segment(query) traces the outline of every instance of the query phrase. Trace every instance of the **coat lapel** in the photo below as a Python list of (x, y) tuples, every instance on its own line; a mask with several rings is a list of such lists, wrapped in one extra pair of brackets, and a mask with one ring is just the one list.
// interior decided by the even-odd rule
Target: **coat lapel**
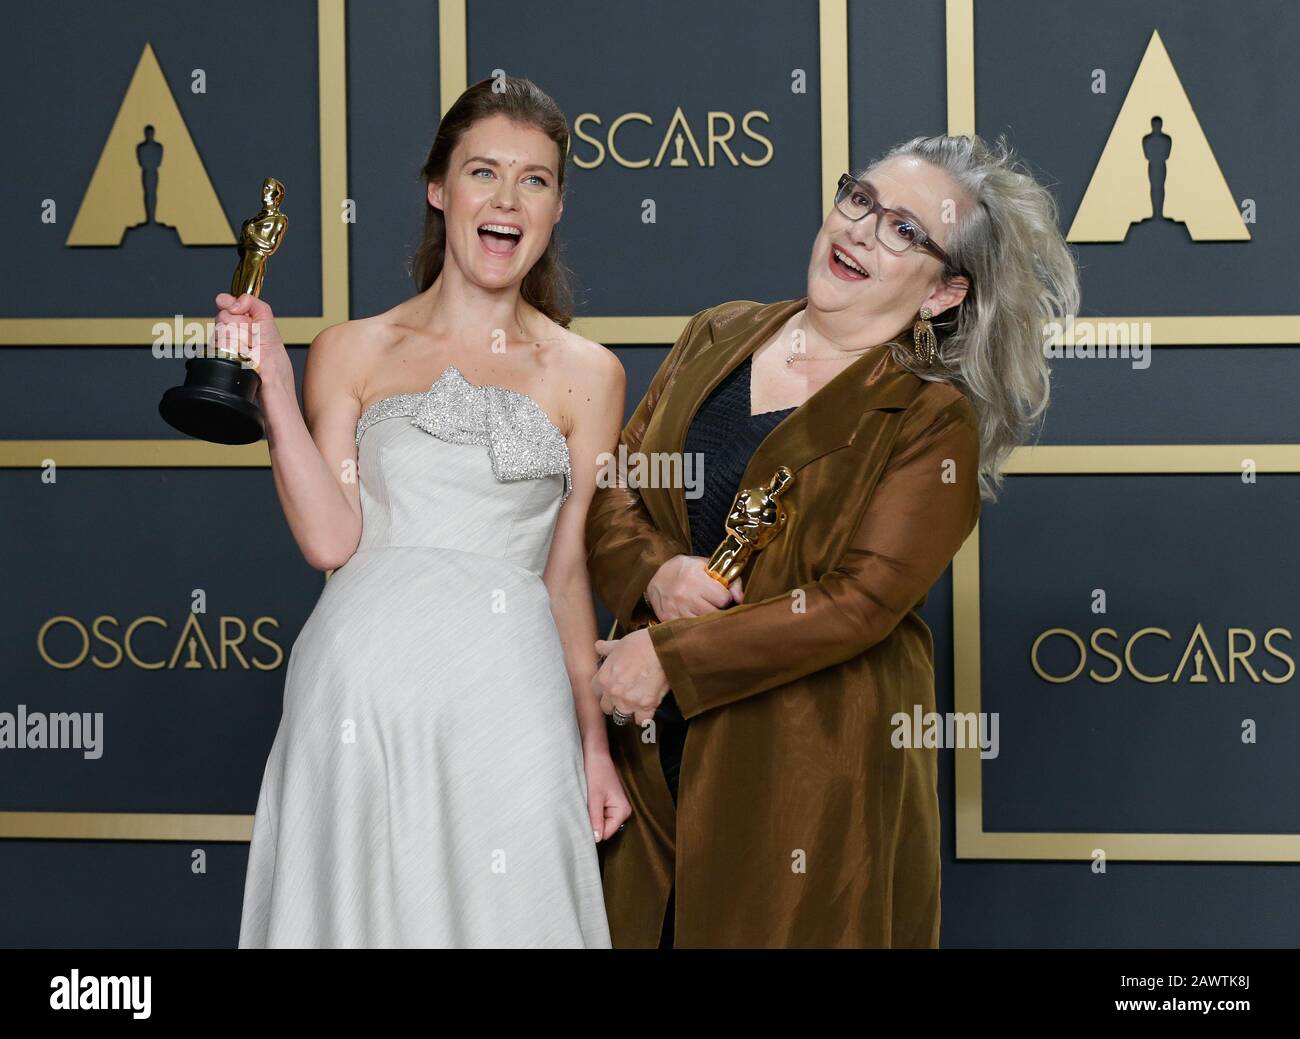
[[(920, 388), (923, 380), (894, 363), (887, 344), (881, 344), (852, 362), (777, 425), (760, 444), (747, 467), (741, 486), (750, 487), (768, 483), (778, 465), (784, 465), (794, 473), (815, 459), (852, 442), (868, 411), (889, 408), (906, 408)], [(806, 298), (761, 305), (733, 320), (713, 342), (684, 361), (673, 383), (671, 409), (664, 409), (664, 421), (659, 432), (662, 442), (681, 454), (687, 430), (704, 401), (717, 385), (765, 342), (788, 318), (806, 306)], [(658, 492), (667, 493), (682, 543), (691, 544), (684, 489), (679, 483)]]

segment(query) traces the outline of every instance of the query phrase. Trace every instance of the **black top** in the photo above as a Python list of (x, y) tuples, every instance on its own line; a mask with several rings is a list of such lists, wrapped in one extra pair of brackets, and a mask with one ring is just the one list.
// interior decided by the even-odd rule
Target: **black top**
[[(702, 495), (686, 499), (693, 554), (709, 558), (725, 536), (725, 522), (753, 454), (769, 433), (793, 411), (794, 407), (751, 416), (751, 356), (747, 358), (715, 387), (697, 412), (685, 437), (683, 452), (697, 460), (693, 471), (701, 475)], [(670, 691), (656, 713), (656, 720), (686, 724)]]

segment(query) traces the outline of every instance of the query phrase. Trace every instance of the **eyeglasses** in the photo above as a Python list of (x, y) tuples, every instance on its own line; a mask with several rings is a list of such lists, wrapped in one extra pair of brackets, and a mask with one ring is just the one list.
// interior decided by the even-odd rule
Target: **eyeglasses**
[(957, 273), (947, 253), (924, 232), (915, 221), (900, 213), (882, 206), (862, 183), (848, 174), (843, 174), (838, 181), (835, 205), (839, 212), (856, 223), (872, 213), (878, 214), (875, 230), (876, 239), (891, 252), (902, 253), (914, 248), (923, 249), (941, 261), (950, 272)]

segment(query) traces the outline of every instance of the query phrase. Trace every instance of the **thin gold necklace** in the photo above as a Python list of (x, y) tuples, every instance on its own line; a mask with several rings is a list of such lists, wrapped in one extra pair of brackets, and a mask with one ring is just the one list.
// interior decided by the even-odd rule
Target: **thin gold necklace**
[[(817, 361), (836, 361), (841, 360), (845, 357), (857, 357), (868, 352), (875, 347), (871, 347), (851, 353), (845, 352), (840, 356), (830, 357), (803, 357), (802, 360)], [(797, 353), (792, 346), (790, 351), (785, 358), (785, 363), (787, 367), (791, 366), (797, 358)]]

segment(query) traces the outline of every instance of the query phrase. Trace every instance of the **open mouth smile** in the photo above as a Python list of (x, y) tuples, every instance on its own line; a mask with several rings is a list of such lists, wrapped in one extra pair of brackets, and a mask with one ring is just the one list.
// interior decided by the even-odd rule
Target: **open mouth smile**
[(522, 228), (517, 225), (491, 222), (478, 225), (477, 232), (485, 251), (495, 256), (510, 256), (517, 248), (522, 238)]
[(829, 266), (833, 274), (842, 280), (851, 281), (859, 281), (867, 279), (870, 275), (864, 267), (838, 246), (833, 245), (830, 251)]

